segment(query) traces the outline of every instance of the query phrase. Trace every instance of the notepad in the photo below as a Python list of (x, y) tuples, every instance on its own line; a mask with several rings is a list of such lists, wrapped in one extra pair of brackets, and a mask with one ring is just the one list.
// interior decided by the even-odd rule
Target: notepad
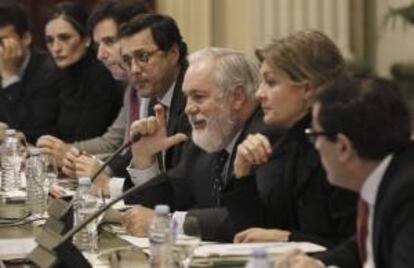
[(313, 243), (307, 242), (274, 242), (272, 243), (257, 243), (235, 244), (220, 244), (206, 245), (198, 247), (195, 251), (194, 257), (216, 257), (247, 256), (251, 255), (254, 248), (265, 248), (268, 254), (281, 254), (286, 253), (294, 249), (299, 249), (307, 253), (310, 253), (324, 251), (327, 249), (324, 247)]

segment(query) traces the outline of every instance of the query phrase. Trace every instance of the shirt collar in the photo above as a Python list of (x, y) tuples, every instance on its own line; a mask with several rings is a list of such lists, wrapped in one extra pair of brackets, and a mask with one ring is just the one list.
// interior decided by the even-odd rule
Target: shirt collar
[(383, 159), (380, 163), (370, 174), (363, 184), (361, 190), (360, 194), (362, 198), (366, 201), (372, 206), (374, 206), (378, 191), (380, 185), (383, 179), (385, 173), (394, 155), (390, 154)]
[(168, 108), (171, 106), (171, 103), (173, 95), (176, 82), (174, 82), (170, 87), (167, 92), (163, 95), (161, 99), (159, 99), (159, 102), (164, 106)]

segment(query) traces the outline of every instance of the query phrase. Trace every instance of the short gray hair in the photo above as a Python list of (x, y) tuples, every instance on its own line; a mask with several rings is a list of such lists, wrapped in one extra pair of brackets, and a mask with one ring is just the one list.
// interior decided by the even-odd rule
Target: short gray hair
[(249, 57), (243, 52), (227, 48), (209, 47), (196, 51), (189, 56), (189, 63), (192, 63), (208, 57), (215, 61), (215, 65), (213, 70), (213, 74), (215, 78), (215, 81), (221, 90), (223, 95), (227, 93), (233, 86), (241, 85), (245, 88), (246, 94), (252, 102), (256, 102), (255, 94), (259, 86), (260, 81), (258, 64), (253, 59)]

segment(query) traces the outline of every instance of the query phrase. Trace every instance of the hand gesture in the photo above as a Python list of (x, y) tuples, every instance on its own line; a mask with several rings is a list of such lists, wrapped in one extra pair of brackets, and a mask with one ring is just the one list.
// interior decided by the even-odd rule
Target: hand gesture
[(14, 38), (7, 37), (2, 39), (2, 45), (0, 45), (0, 75), (3, 80), (10, 78), (10, 77), (18, 74), (18, 70), (21, 63), (23, 59), (23, 49), (20, 43)]
[(59, 167), (63, 167), (63, 160), (67, 151), (70, 149), (70, 145), (67, 144), (61, 140), (53, 136), (49, 135), (44, 135), (39, 138), (36, 143), (37, 147), (41, 148), (42, 152), (45, 153), (52, 155), (55, 159)]
[(272, 151), (271, 145), (268, 139), (264, 135), (260, 134), (251, 134), (237, 147), (237, 151), (234, 163), (234, 172), (236, 177), (239, 178), (250, 174), (251, 170), (254, 165), (260, 165), (266, 163)]
[(142, 206), (138, 205), (130, 209), (125, 212), (122, 218), (122, 221), (124, 226), (128, 232), (135, 236), (147, 236), (148, 234), (149, 227), (153, 218), (155, 214), (153, 210)]
[(80, 150), (74, 147), (71, 147), (67, 152), (62, 162), (63, 162), (62, 172), (68, 176), (72, 177), (76, 177), (76, 163), (75, 165), (76, 158), (80, 156), (81, 154)]
[(253, 228), (250, 228), (236, 234), (234, 238), (234, 243), (242, 243), (263, 242), (289, 241), (289, 238), (290, 232), (288, 231), (276, 229)]
[(301, 251), (297, 249), (296, 249), (292, 251), (283, 256), (276, 266), (276, 268), (325, 268), (326, 266), (320, 261), (316, 259), (310, 257)]
[(138, 120), (132, 123), (130, 132), (142, 134), (142, 138), (132, 146), (133, 162), (134, 168), (143, 169), (150, 167), (154, 163), (156, 154), (188, 139), (185, 134), (179, 133), (169, 137), (167, 137), (165, 113), (165, 109), (161, 105), (157, 105), (154, 107), (155, 111), (155, 116), (152, 116)]

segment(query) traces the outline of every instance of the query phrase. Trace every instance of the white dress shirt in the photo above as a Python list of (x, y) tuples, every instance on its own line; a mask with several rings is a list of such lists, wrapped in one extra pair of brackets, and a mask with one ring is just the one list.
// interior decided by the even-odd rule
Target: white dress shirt
[(364, 268), (376, 268), (374, 261), (373, 254), (373, 222), (375, 211), (375, 204), (377, 197), (379, 187), (383, 179), (385, 173), (394, 155), (390, 154), (383, 159), (380, 163), (371, 173), (366, 180), (362, 186), (360, 193), (360, 197), (365, 200), (368, 204), (369, 209), (368, 218), (368, 230), (366, 242), (367, 257), (366, 261), (363, 265)]

